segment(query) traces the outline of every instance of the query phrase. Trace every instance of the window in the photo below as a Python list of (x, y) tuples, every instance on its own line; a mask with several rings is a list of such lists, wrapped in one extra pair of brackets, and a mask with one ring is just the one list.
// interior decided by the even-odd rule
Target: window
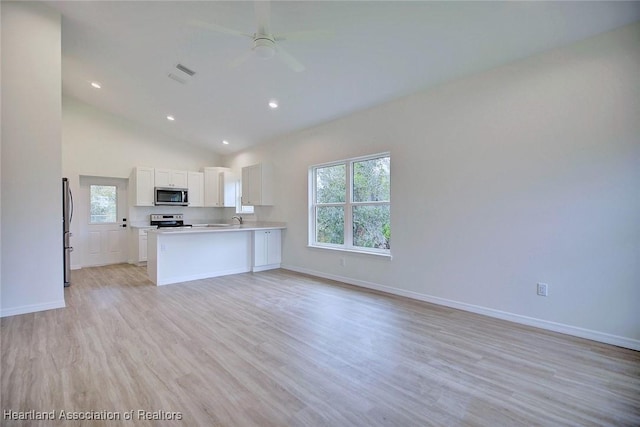
[(388, 254), (390, 250), (390, 155), (386, 153), (371, 156), (330, 163), (311, 167), (309, 173), (310, 183), (310, 246)]
[(111, 223), (115, 223), (117, 215), (117, 187), (110, 185), (90, 185), (90, 224)]

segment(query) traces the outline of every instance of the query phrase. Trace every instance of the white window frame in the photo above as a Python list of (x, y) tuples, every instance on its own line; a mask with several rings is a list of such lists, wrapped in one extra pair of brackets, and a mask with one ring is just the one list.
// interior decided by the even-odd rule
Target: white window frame
[[(309, 219), (308, 242), (309, 247), (385, 256), (391, 257), (391, 249), (370, 248), (353, 245), (353, 208), (358, 206), (387, 205), (391, 208), (391, 200), (381, 202), (377, 201), (355, 202), (352, 199), (353, 181), (353, 164), (358, 162), (377, 159), (384, 157), (391, 157), (390, 152), (384, 152), (371, 155), (357, 157), (310, 166), (308, 172), (309, 197), (308, 204)], [(345, 165), (345, 173), (346, 187), (345, 202), (316, 204), (316, 170), (320, 168), (330, 167), (340, 165)], [(329, 207), (335, 206), (344, 207), (344, 244), (339, 244), (316, 242), (317, 233), (316, 232), (316, 207)]]

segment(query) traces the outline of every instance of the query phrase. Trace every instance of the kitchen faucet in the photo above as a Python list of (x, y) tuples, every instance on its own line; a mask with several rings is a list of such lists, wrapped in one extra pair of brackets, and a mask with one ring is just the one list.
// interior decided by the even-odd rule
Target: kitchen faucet
[(239, 224), (243, 224), (243, 219), (242, 217), (238, 215), (239, 216), (233, 216), (231, 220), (236, 219), (239, 221)]

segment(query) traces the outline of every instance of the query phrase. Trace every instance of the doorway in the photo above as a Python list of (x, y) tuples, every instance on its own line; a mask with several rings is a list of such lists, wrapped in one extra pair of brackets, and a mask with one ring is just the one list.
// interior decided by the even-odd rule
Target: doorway
[(127, 221), (127, 179), (113, 178), (80, 176), (80, 199), (78, 204), (82, 207), (79, 213), (79, 222), (81, 234), (83, 266), (87, 267), (121, 263), (126, 262), (128, 258)]

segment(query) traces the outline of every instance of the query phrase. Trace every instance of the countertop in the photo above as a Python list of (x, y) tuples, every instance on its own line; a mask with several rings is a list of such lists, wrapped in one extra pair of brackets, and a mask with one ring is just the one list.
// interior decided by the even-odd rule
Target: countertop
[(274, 229), (286, 229), (286, 223), (280, 222), (268, 222), (260, 221), (258, 222), (246, 222), (242, 224), (225, 224), (221, 223), (213, 224), (193, 224), (192, 227), (178, 228), (165, 228), (157, 229), (153, 228), (148, 230), (148, 233), (155, 233), (159, 235), (176, 234), (204, 233), (248, 231), (252, 231)]

